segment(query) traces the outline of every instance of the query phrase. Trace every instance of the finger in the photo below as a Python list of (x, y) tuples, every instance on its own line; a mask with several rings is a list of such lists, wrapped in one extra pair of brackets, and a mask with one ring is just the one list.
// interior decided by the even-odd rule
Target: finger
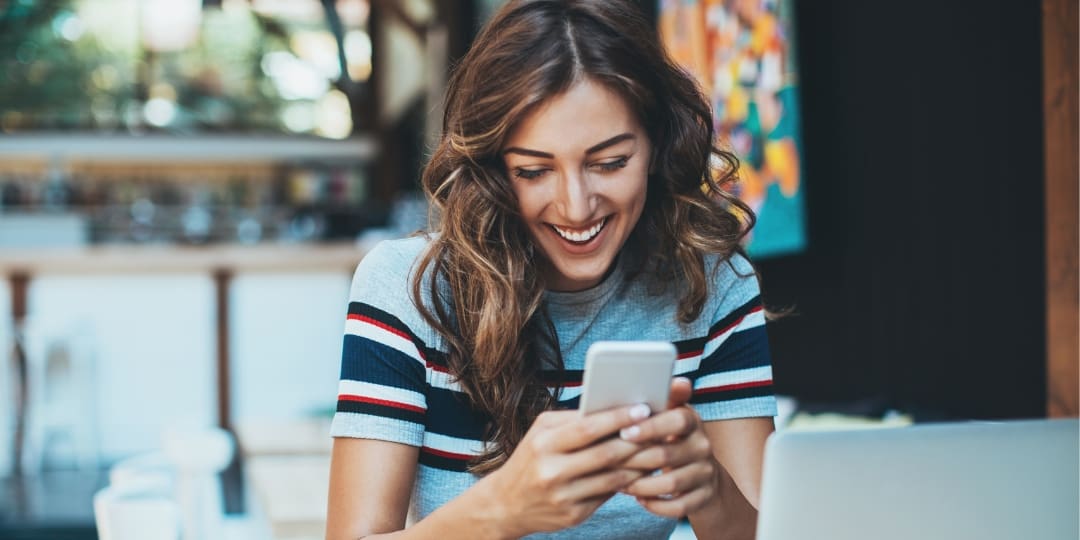
[(620, 467), (646, 471), (650, 471), (665, 468), (677, 468), (708, 457), (711, 451), (707, 438), (692, 435), (674, 442), (647, 446), (621, 463)]
[(626, 469), (613, 469), (604, 471), (580, 478), (564, 484), (557, 488), (554, 494), (556, 501), (565, 504), (573, 504), (585, 500), (603, 496), (609, 496), (621, 491), (633, 482), (641, 478), (644, 473)]
[(642, 404), (631, 406), (621, 407), (589, 414), (584, 416), (567, 417), (564, 424), (551, 431), (549, 437), (554, 450), (564, 452), (569, 452), (583, 448), (603, 439), (613, 435), (623, 428), (630, 426), (648, 417), (650, 413), (649, 406)]
[(668, 402), (668, 409), (674, 408), (688, 403), (692, 395), (692, 384), (690, 380), (684, 377), (676, 377), (672, 379)]
[(714, 470), (708, 463), (699, 461), (661, 474), (644, 476), (634, 481), (625, 488), (623, 492), (637, 497), (652, 498), (690, 492), (705, 487), (710, 486), (714, 476)]
[(619, 467), (628, 459), (641, 451), (643, 447), (636, 443), (628, 442), (618, 438), (612, 438), (567, 455), (562, 463), (562, 472), (565, 478), (574, 478), (587, 475), (597, 471)]
[(634, 442), (663, 441), (670, 437), (683, 437), (699, 429), (700, 421), (695, 411), (688, 407), (682, 406), (659, 413), (635, 425), (629, 426), (619, 432), (622, 439)]
[(710, 500), (714, 493), (711, 489), (699, 489), (671, 498), (640, 498), (636, 500), (647, 510), (656, 515), (673, 518), (681, 518), (705, 506)]

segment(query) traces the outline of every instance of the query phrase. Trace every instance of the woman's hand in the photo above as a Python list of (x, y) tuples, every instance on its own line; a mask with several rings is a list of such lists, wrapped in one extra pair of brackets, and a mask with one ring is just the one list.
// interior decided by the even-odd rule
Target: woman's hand
[(619, 438), (618, 433), (648, 417), (649, 410), (646, 405), (613, 409), (584, 416), (577, 411), (549, 411), (540, 415), (505, 464), (482, 481), (508, 535), (515, 537), (537, 532), (563, 529), (583, 522), (604, 502), (644, 474), (641, 470), (622, 466), (623, 461), (643, 449), (642, 445)]
[(703, 423), (695, 411), (687, 405), (692, 393), (691, 382), (684, 378), (675, 378), (672, 383), (668, 409), (640, 423), (622, 430), (621, 439), (643, 445), (643, 449), (624, 462), (622, 467), (641, 471), (643, 476), (629, 485), (623, 492), (636, 497), (641, 505), (654, 514), (674, 518), (683, 517), (709, 504), (716, 495), (721, 477), (721, 469), (713, 454), (710, 442), (703, 429)]

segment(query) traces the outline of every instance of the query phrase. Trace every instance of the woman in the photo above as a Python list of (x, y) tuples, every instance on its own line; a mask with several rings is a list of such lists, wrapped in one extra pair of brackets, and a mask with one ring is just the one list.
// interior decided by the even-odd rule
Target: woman
[[(752, 537), (762, 454), (775, 411), (763, 313), (753, 270), (737, 246), (753, 222), (751, 211), (720, 188), (735, 177), (737, 160), (713, 148), (710, 109), (693, 82), (665, 56), (653, 30), (630, 0), (526, 0), (509, 2), (491, 19), (451, 77), (441, 140), (422, 176), (436, 222), (433, 235), (381, 243), (364, 258), (355, 275), (346, 330), (331, 475), (327, 538), (668, 538), (679, 517), (687, 516), (699, 538)], [(576, 412), (585, 349), (598, 340), (649, 339), (674, 342), (680, 352), (668, 410), (628, 407), (582, 416)]]

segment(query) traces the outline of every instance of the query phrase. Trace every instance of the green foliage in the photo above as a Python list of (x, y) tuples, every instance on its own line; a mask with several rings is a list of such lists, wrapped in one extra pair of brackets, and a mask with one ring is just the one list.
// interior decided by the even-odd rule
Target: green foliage
[(0, 125), (6, 128), (29, 128), (42, 129), (86, 127), (97, 125), (93, 114), (96, 110), (102, 119), (119, 117), (122, 100), (130, 94), (131, 89), (119, 83), (115, 64), (120, 60), (102, 47), (87, 33), (71, 42), (60, 35), (59, 28), (62, 22), (73, 15), (72, 2), (62, 0), (43, 2), (16, 0), (7, 4), (0, 16)]

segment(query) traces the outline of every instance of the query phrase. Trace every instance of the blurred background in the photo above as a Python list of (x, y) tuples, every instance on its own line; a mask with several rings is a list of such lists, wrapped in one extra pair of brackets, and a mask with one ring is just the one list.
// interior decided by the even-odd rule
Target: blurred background
[[(374, 242), (411, 233), (426, 223), (426, 205), (417, 190), (419, 172), (439, 131), (447, 73), (501, 0), (0, 0), (0, 316), (0, 538), (98, 538), (103, 514), (119, 540), (125, 525), (148, 530), (129, 515), (183, 523), (185, 538), (321, 538), (329, 447), (328, 422), (335, 406), (342, 324), (352, 269)], [(748, 246), (760, 270), (767, 304), (792, 312), (770, 326), (776, 388), (783, 398), (779, 427), (903, 425), (922, 421), (1077, 416), (1077, 182), (1077, 6), (1066, 0), (973, 3), (758, 0), (640, 0), (668, 50), (699, 82), (713, 104), (717, 133), (742, 161), (740, 194), (760, 217)], [(134, 485), (132, 493), (102, 488)]]

